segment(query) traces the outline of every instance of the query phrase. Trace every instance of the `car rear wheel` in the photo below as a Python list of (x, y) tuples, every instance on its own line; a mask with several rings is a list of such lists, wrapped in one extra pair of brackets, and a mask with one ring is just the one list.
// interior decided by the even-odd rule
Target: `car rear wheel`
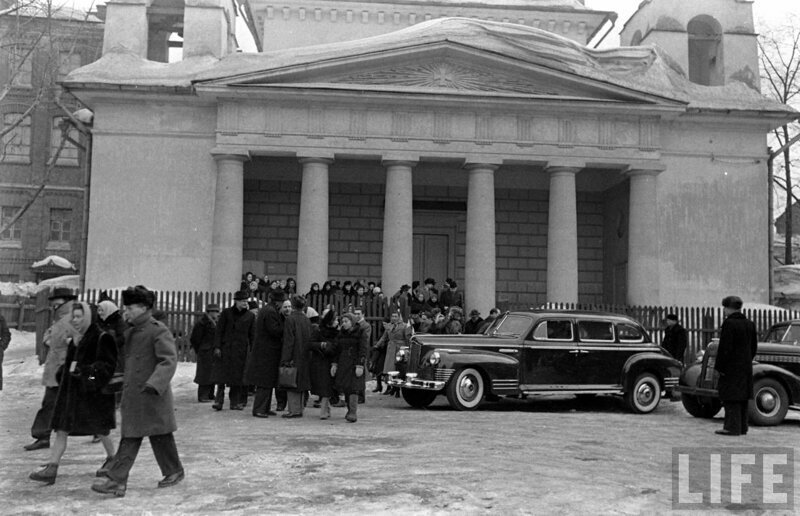
[(661, 389), (659, 380), (653, 373), (643, 373), (636, 379), (631, 388), (625, 395), (625, 400), (627, 405), (633, 412), (642, 414), (652, 412), (658, 405), (661, 399)]
[(403, 398), (411, 407), (418, 408), (424, 408), (430, 405), (436, 397), (438, 393), (434, 391), (430, 391), (415, 389), (402, 388), (401, 393)]
[(710, 419), (714, 417), (721, 409), (721, 402), (717, 399), (704, 397), (700, 397), (681, 393), (681, 402), (688, 413), (694, 417)]
[(457, 410), (475, 410), (480, 404), (484, 395), (484, 382), (480, 373), (476, 370), (472, 368), (464, 368), (456, 372), (451, 378), (447, 386), (446, 391), (447, 398), (451, 407)]
[(777, 381), (771, 378), (763, 378), (755, 382), (754, 387), (754, 399), (749, 408), (749, 416), (751, 421), (754, 425), (765, 426), (772, 426), (781, 423), (784, 419), (787, 413), (789, 406), (788, 396), (783, 386)]

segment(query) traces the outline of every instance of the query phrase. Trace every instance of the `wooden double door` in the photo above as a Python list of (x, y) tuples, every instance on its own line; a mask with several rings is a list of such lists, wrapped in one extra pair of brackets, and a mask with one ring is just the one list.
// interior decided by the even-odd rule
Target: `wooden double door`
[(437, 282), (437, 288), (449, 277), (453, 278), (455, 274), (455, 250), (458, 214), (448, 212), (414, 211), (413, 255), (413, 279), (420, 281), (421, 285), (426, 277), (434, 278)]

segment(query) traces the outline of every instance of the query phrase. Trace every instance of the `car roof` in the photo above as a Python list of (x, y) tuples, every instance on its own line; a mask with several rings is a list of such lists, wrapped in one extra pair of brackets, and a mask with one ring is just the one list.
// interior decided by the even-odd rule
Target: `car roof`
[(603, 318), (624, 322), (633, 322), (640, 325), (640, 323), (629, 316), (622, 314), (602, 311), (580, 310), (537, 309), (523, 311), (511, 311), (510, 314), (527, 315), (535, 315), (543, 317), (550, 316), (565, 316), (590, 319)]

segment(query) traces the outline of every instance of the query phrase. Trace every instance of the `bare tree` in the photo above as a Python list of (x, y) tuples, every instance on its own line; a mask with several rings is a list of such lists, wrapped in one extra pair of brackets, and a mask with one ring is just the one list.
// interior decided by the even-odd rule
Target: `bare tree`
[[(0, 0), (0, 50), (7, 66), (3, 82), (0, 86), (0, 104), (12, 94), (15, 88), (30, 81), (30, 91), (25, 97), (25, 108), (19, 115), (10, 120), (6, 119), (0, 120), (0, 161), (4, 160), (10, 147), (19, 144), (22, 137), (20, 129), (30, 122), (34, 112), (45, 102), (54, 102), (65, 111), (65, 122), (59, 125), (61, 135), (59, 143), (48, 159), (38, 187), (29, 192), (27, 199), (11, 218), (0, 224), (0, 233), (4, 232), (15, 224), (30, 208), (48, 184), (61, 154), (67, 143), (80, 147), (80, 143), (70, 136), (73, 127), (87, 135), (89, 129), (72, 117), (60, 101), (60, 89), (56, 84), (64, 59), (72, 56), (76, 49), (76, 43), (81, 36), (81, 29), (77, 30), (66, 39), (54, 29), (54, 21), (61, 8), (55, 6), (52, 0)], [(89, 16), (88, 9), (81, 21), (86, 22)], [(34, 58), (37, 64), (34, 69)]]
[[(765, 94), (787, 105), (797, 104), (800, 91), (800, 32), (797, 28), (796, 19), (790, 18), (786, 26), (765, 33), (759, 36), (759, 44), (761, 71)], [(775, 158), (779, 167), (783, 167), (784, 171), (783, 177), (773, 176), (774, 184), (785, 194), (786, 202), (784, 211), (785, 227), (785, 265), (794, 263), (792, 254), (793, 220), (793, 203), (799, 200), (795, 192), (795, 182), (792, 176), (792, 144), (797, 141), (796, 137), (800, 132), (800, 126), (796, 123), (786, 124), (774, 130), (771, 136), (772, 144), (781, 152), (771, 157), (770, 161)]]

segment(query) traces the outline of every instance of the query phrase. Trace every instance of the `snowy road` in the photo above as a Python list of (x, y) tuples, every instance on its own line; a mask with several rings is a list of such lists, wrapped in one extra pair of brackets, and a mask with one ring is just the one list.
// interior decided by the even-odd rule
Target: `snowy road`
[(173, 384), (179, 429), (175, 436), (187, 473), (186, 480), (174, 488), (155, 489), (160, 475), (148, 445), (144, 445), (131, 475), (126, 498), (105, 498), (89, 490), (103, 457), (102, 447), (85, 437), (72, 437), (54, 486), (43, 486), (26, 478), (28, 473), (47, 460), (47, 451), (24, 452), (21, 447), (29, 442), (29, 428), (43, 392), (39, 382), (41, 370), (17, 332), (4, 364), (5, 388), (0, 394), (0, 460), (3, 466), (0, 481), (0, 513), (5, 514), (357, 514), (633, 514), (670, 512), (672, 495), (671, 474), (673, 446), (796, 446), (800, 419), (795, 413), (781, 427), (753, 429), (747, 438), (724, 441), (712, 432), (721, 427), (721, 420), (705, 421), (691, 418), (678, 403), (663, 402), (654, 414), (639, 416), (626, 412), (614, 399), (513, 401), (486, 404), (478, 412), (454, 412), (441, 397), (428, 411), (409, 409), (402, 400), (370, 393), (356, 424), (344, 423), (344, 409), (335, 409), (332, 420), (319, 421), (317, 409), (308, 408), (304, 419), (254, 419), (248, 410), (214, 412), (209, 405), (194, 403), (193, 364), (181, 364)]

